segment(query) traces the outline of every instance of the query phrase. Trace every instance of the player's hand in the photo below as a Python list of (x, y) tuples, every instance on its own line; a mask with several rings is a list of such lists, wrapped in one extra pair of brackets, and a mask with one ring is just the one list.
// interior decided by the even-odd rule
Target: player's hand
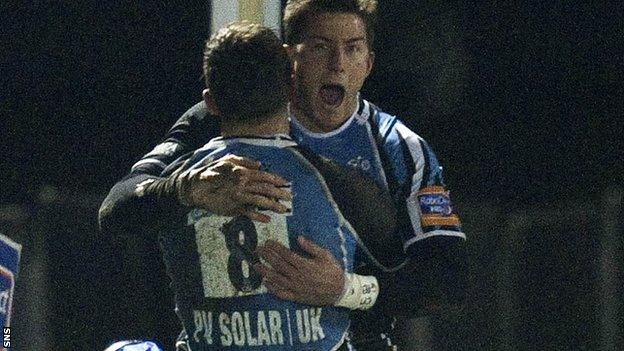
[(291, 193), (284, 188), (289, 185), (286, 180), (273, 174), (259, 170), (260, 163), (247, 158), (231, 155), (227, 155), (219, 159), (202, 166), (185, 171), (177, 175), (176, 186), (178, 197), (184, 205), (205, 209), (213, 213), (230, 216), (245, 215), (254, 220), (264, 222), (270, 222), (270, 216), (260, 213), (258, 209), (269, 210), (279, 213), (286, 213), (289, 209), (278, 201), (282, 200), (287, 201), (291, 200)]
[(329, 251), (300, 236), (298, 242), (300, 246), (310, 257), (304, 257), (290, 250), (279, 243), (270, 240), (256, 250), (269, 266), (259, 263), (253, 266), (262, 275), (264, 283), (268, 290), (279, 298), (301, 303), (320, 306), (331, 305), (337, 301), (342, 293), (344, 285), (344, 273), (340, 265)]

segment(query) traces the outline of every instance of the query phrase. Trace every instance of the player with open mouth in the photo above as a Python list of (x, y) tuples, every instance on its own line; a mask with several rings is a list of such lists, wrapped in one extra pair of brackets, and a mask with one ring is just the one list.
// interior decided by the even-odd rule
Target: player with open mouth
[(339, 106), (344, 101), (345, 91), (344, 87), (338, 84), (327, 84), (322, 86), (319, 92), (319, 98), (327, 105), (331, 108), (335, 108)]

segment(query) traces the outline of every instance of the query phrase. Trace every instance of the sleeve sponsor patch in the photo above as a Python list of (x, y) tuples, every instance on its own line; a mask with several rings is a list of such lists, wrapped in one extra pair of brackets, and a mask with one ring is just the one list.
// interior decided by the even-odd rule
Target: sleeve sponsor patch
[(423, 227), (438, 226), (459, 226), (460, 222), (458, 216), (454, 213), (451, 202), (449, 192), (440, 186), (430, 186), (422, 189), (417, 193), (417, 197), (421, 212), (421, 223)]

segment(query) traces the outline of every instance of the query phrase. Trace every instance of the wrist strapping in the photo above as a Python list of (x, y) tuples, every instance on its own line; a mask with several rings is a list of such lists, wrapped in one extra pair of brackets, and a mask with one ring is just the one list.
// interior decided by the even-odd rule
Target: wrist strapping
[(375, 303), (379, 293), (379, 287), (377, 279), (373, 276), (365, 276), (352, 273), (345, 273), (345, 283), (342, 295), (334, 305), (339, 307), (343, 307), (354, 310), (355, 309), (366, 310), (371, 308)]

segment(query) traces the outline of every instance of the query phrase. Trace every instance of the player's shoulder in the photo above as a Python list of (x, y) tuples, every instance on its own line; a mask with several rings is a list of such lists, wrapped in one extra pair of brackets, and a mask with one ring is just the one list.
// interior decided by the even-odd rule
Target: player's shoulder
[(189, 163), (194, 164), (200, 162), (205, 163), (209, 163), (216, 159), (227, 154), (232, 151), (232, 146), (227, 146), (221, 143), (222, 137), (216, 137), (211, 139), (205, 144), (201, 146), (192, 152), (189, 158)]
[[(318, 155), (306, 147), (299, 145), (292, 146), (275, 150), (277, 153), (271, 158), (282, 162), (274, 162), (271, 166), (265, 170), (270, 172), (275, 171), (294, 183), (298, 182), (302, 184), (308, 184), (317, 183), (323, 179), (323, 174), (319, 169), (319, 165), (327, 160), (323, 157)], [(273, 166), (277, 169), (272, 169)]]
[(209, 113), (205, 104), (203, 101), (194, 105), (185, 112), (175, 123), (168, 132), (165, 138), (166, 141), (181, 144), (191, 150), (199, 147), (205, 143), (211, 138), (218, 136), (220, 133), (219, 119)]
[(219, 135), (219, 119), (210, 114), (205, 103), (201, 101), (192, 106), (180, 116), (169, 130), (166, 137), (169, 141), (180, 142), (186, 144), (190, 144), (194, 149), (204, 144), (210, 138)]
[(176, 124), (183, 123), (194, 125), (198, 125), (208, 123), (213, 119), (210, 118), (210, 114), (204, 101), (200, 101), (191, 107), (183, 113), (181, 117), (177, 120)]
[(364, 100), (365, 105), (368, 106), (369, 111), (368, 113), (370, 122), (379, 134), (380, 138), (384, 143), (395, 144), (404, 142), (409, 145), (418, 145), (427, 144), (423, 137), (418, 134), (404, 123), (400, 117), (384, 111), (374, 103)]

